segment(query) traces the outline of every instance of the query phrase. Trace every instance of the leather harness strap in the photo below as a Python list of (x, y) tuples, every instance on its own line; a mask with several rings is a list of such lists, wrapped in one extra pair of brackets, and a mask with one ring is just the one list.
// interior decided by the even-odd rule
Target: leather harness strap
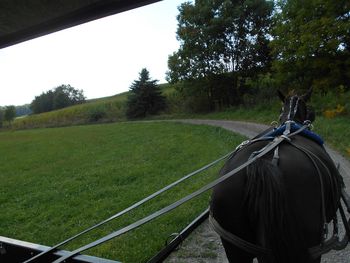
[(216, 221), (214, 217), (210, 213), (209, 217), (209, 221), (214, 230), (217, 232), (220, 237), (235, 245), (240, 248), (249, 253), (251, 253), (255, 255), (259, 255), (262, 254), (267, 255), (273, 252), (269, 249), (256, 245), (241, 238), (233, 234), (226, 230)]

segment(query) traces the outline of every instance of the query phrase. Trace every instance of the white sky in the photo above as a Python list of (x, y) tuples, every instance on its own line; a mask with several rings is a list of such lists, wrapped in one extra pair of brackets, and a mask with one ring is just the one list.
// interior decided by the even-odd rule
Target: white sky
[(151, 78), (164, 83), (168, 56), (178, 49), (179, 45), (176, 37), (178, 6), (185, 0), (166, 0), (78, 26), (5, 48), (0, 50), (0, 106), (11, 105), (21, 105), (29, 103), (38, 95), (62, 84), (69, 84), (77, 89), (83, 89), (85, 96), (89, 99), (114, 95), (128, 90), (132, 82), (139, 77), (138, 73), (145, 67), (149, 70)]

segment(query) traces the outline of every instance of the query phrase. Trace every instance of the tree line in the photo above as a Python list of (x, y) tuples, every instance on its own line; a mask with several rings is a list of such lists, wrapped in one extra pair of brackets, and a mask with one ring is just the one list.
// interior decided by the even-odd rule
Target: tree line
[(74, 88), (68, 84), (69, 85), (61, 85), (51, 90), (44, 92), (40, 95), (35, 97), (35, 99), (31, 102), (30, 107), (34, 114), (42, 113), (51, 111), (82, 103), (85, 102), (85, 98), (83, 90), (79, 90)]
[(281, 0), (277, 1), (257, 0), (198, 0), (184, 3), (179, 6), (177, 37), (180, 42), (180, 49), (169, 56), (168, 65), (167, 80), (172, 83), (181, 83), (178, 89), (192, 106), (194, 110), (210, 110), (214, 108), (242, 103), (247, 94), (265, 94), (257, 99), (266, 99), (266, 89), (273, 89), (277, 87), (285, 89), (306, 89), (312, 86), (316, 91), (323, 92), (334, 91), (338, 89), (349, 90), (350, 86), (350, 4), (349, 0), (311, 0), (307, 1), (299, 0)]
[(85, 102), (85, 98), (83, 90), (79, 90), (74, 88), (68, 84), (67, 86), (63, 84), (38, 96), (35, 96), (35, 98), (30, 105), (15, 106), (11, 105), (10, 106), (0, 107), (0, 128), (2, 127), (4, 122), (7, 122), (9, 127), (16, 116), (19, 116), (34, 113), (34, 114), (46, 112), (59, 109), (78, 104)]

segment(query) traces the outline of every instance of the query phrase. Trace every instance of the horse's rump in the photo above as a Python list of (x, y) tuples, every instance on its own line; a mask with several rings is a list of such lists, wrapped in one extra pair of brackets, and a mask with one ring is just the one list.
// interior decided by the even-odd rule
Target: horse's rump
[[(307, 249), (320, 244), (322, 236), (323, 220), (322, 215), (321, 186), (320, 175), (315, 167), (315, 163), (320, 171), (323, 183), (327, 221), (332, 219), (337, 208), (336, 204), (339, 200), (339, 180), (336, 168), (323, 147), (312, 141), (301, 136), (295, 136), (292, 141), (296, 146), (300, 146), (317, 157), (314, 163), (306, 153), (286, 142), (282, 143), (279, 147), (278, 156), (278, 167), (272, 163), (273, 151), (267, 154), (248, 167), (213, 189), (211, 208), (212, 216), (228, 231), (247, 241), (274, 250), (275, 258), (283, 257), (288, 262), (293, 262), (293, 255), (297, 254), (301, 257), (307, 257)], [(220, 173), (222, 175), (247, 161), (253, 152), (261, 149), (268, 143), (265, 141), (259, 141), (246, 146), (239, 151), (227, 161)]]

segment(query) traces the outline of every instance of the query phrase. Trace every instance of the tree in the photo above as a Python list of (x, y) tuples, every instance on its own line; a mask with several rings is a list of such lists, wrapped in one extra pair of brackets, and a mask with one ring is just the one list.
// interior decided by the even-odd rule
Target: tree
[(5, 107), (4, 116), (5, 122), (6, 120), (9, 124), (9, 126), (15, 117), (16, 115), (16, 110), (15, 106), (11, 105), (12, 106), (7, 106)]
[(3, 125), (4, 115), (3, 109), (0, 107), (0, 127), (1, 129)]
[(180, 42), (180, 47), (178, 51), (169, 56), (168, 64), (169, 70), (166, 76), (170, 82), (174, 82), (191, 79), (191, 80), (205, 77), (211, 74), (219, 74), (259, 68), (268, 66), (271, 62), (268, 45), (269, 39), (269, 32), (271, 25), (271, 16), (273, 8), (273, 2), (264, 0), (241, 0), (237, 1), (225, 0), (197, 0), (194, 4), (187, 2), (182, 4), (179, 8), (177, 37)]
[(59, 109), (77, 104), (84, 103), (85, 99), (83, 92), (83, 90), (78, 90), (72, 87), (68, 84), (69, 85), (61, 85), (52, 90), (43, 93), (39, 96), (35, 97), (30, 106), (31, 110), (35, 113), (39, 113), (46, 112)]
[[(273, 7), (273, 2), (264, 0), (198, 0), (193, 3), (187, 2), (182, 4), (179, 8), (177, 37), (180, 42), (180, 49), (169, 56), (168, 65), (167, 80), (172, 83), (183, 81), (187, 82), (184, 92), (195, 94), (199, 92), (186, 91), (195, 88), (192, 81), (200, 82), (201, 88), (206, 98), (200, 98), (212, 108), (217, 103), (227, 105), (237, 101), (234, 97), (239, 97), (240, 75), (255, 74), (260, 70), (268, 68), (271, 63), (269, 45), (269, 32), (271, 25), (271, 18)], [(216, 85), (220, 77), (227, 79), (227, 74), (231, 74), (226, 85)]]
[(30, 108), (30, 105), (28, 104), (24, 104), (26, 105), (16, 106), (16, 115), (17, 117), (31, 114), (32, 112)]
[(143, 68), (139, 74), (139, 79), (134, 81), (130, 88), (130, 94), (127, 100), (127, 109), (126, 113), (128, 118), (142, 118), (148, 115), (155, 114), (164, 109), (165, 109), (166, 105), (165, 97), (161, 93), (160, 87), (156, 83), (159, 81), (150, 79), (149, 72), (146, 68)]
[(53, 109), (53, 101), (54, 93), (52, 90), (48, 90), (50, 91), (44, 92), (39, 96), (35, 96), (35, 99), (31, 102), (30, 107), (34, 114), (35, 114), (52, 111)]
[(311, 85), (317, 90), (326, 91), (341, 86), (350, 87), (350, 2), (347, 0), (310, 0), (306, 1), (300, 0), (284, 0), (278, 2), (278, 11), (275, 16), (275, 25), (272, 32), (273, 38), (271, 45), (274, 57), (273, 67), (280, 82), (283, 86), (308, 89)]

